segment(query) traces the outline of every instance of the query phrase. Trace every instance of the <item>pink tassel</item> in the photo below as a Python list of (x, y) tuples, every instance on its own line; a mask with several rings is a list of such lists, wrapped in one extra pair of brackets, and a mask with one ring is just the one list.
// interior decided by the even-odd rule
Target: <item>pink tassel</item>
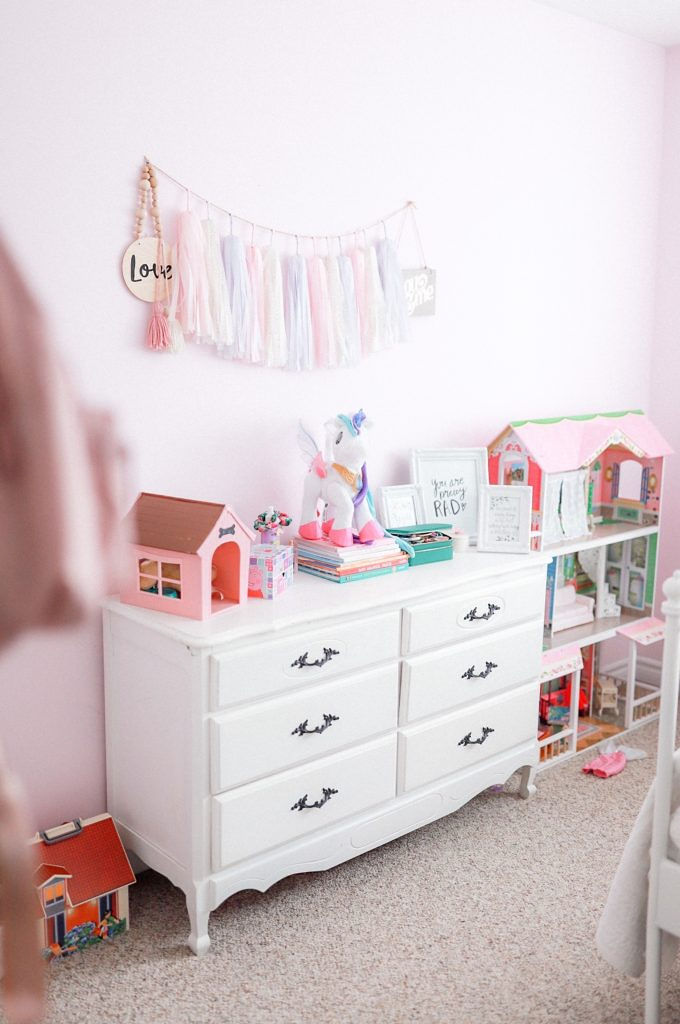
[(332, 316), (329, 301), (327, 271), (324, 263), (320, 256), (315, 255), (308, 260), (307, 267), (311, 317), (315, 354), (315, 365), (319, 367), (327, 367), (334, 365), (331, 360), (329, 333), (332, 328)]
[(147, 330), (147, 343), (148, 347), (154, 350), (166, 350), (170, 348), (170, 332), (167, 318), (164, 309), (162, 302), (153, 302), (152, 316), (149, 322)]
[(199, 217), (190, 211), (185, 211), (179, 214), (178, 222), (175, 271), (178, 278), (169, 317), (178, 321), (185, 335), (192, 336), (198, 341), (202, 338), (211, 339), (214, 335), (210, 306), (209, 285), (205, 259), (204, 236)]

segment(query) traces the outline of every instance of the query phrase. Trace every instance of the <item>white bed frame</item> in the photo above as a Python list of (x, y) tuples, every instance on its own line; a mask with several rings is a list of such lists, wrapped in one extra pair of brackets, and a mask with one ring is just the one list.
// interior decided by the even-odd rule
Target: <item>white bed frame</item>
[(661, 945), (663, 931), (680, 938), (680, 865), (668, 858), (669, 831), (671, 812), (671, 800), (680, 672), (680, 571), (676, 571), (662, 586), (666, 600), (661, 607), (666, 620), (661, 684), (660, 713), (649, 883), (646, 947), (645, 1024), (660, 1024)]

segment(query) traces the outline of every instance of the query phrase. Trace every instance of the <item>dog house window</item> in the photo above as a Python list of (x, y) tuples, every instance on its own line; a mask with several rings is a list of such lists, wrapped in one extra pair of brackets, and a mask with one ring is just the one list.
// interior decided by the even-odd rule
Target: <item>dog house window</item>
[(181, 564), (174, 562), (159, 562), (153, 559), (140, 558), (138, 562), (139, 576), (139, 587), (142, 592), (157, 594), (170, 599), (181, 599)]
[(49, 886), (47, 886), (44, 891), (45, 899), (45, 904), (48, 905), (62, 901), (64, 898), (64, 886), (62, 882)]

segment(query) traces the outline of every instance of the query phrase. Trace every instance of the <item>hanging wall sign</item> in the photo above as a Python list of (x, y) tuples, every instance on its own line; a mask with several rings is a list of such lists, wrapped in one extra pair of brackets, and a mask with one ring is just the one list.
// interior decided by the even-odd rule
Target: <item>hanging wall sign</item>
[(123, 257), (122, 266), (123, 277), (128, 288), (136, 297), (147, 302), (166, 301), (172, 285), (172, 250), (170, 245), (161, 241), (157, 237), (145, 236), (135, 240), (128, 246)]
[(407, 269), (402, 270), (406, 299), (408, 316), (432, 315), (435, 313), (436, 278), (436, 270), (426, 267)]

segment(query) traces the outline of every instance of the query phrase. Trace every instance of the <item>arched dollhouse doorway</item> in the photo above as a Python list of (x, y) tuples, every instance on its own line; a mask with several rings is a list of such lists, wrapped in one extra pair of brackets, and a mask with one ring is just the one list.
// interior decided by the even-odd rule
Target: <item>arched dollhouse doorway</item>
[(240, 562), (241, 554), (238, 543), (234, 541), (229, 541), (218, 546), (214, 552), (212, 560), (212, 603), (213, 611), (218, 611), (226, 605), (239, 602), (240, 572), (241, 568)]

